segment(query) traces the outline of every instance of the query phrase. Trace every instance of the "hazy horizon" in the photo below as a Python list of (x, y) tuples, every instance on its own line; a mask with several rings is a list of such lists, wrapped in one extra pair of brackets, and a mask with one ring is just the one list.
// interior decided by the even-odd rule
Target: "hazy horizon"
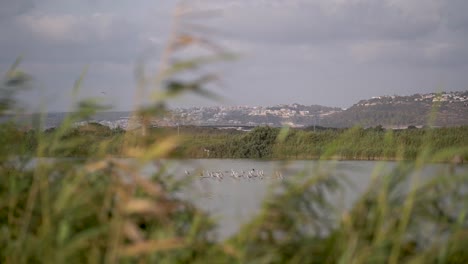
[[(199, 10), (218, 10), (214, 15), (195, 22), (210, 28), (209, 38), (241, 57), (237, 61), (222, 63), (211, 68), (222, 77), (222, 86), (211, 88), (227, 100), (215, 102), (192, 96), (177, 99), (171, 106), (188, 108), (193, 106), (228, 105), (264, 106), (293, 103), (348, 108), (359, 100), (384, 95), (406, 95), (444, 91), (466, 91), (468, 81), (468, 1), (460, 0), (271, 0), (201, 0), (189, 2)], [(90, 66), (79, 97), (99, 97), (106, 103), (114, 106), (114, 111), (127, 111), (133, 108), (135, 86), (134, 70), (137, 60), (143, 56), (149, 59), (148, 69), (154, 71), (161, 50), (168, 37), (172, 13), (177, 1), (163, 0), (155, 1), (143, 0), (136, 2), (117, 0), (60, 1), (56, 0), (18, 0), (0, 2), (0, 72), (4, 73), (18, 56), (23, 55), (22, 69), (34, 77), (33, 90), (20, 98), (33, 109), (46, 108), (50, 112), (69, 111), (73, 84), (85, 67)]]
[[(210, 104), (204, 105), (194, 105), (196, 106), (184, 105), (170, 104), (168, 109), (173, 110), (178, 108), (182, 109), (186, 109), (204, 107), (262, 107), (273, 107), (281, 105), (290, 105), (297, 104), (307, 106), (317, 105), (326, 107), (335, 108), (339, 108), (345, 110), (357, 103), (361, 100), (365, 100), (372, 99), (371, 97), (367, 98), (362, 98), (347, 107), (334, 106), (317, 104), (304, 104), (296, 102), (288, 103), (281, 103), (268, 105), (268, 104), (253, 105), (245, 104), (223, 104), (214, 102)], [(112, 109), (100, 111), (98, 112), (131, 112), (136, 109), (116, 109), (112, 108)], [(47, 113), (63, 113), (70, 112), (66, 110), (62, 111), (52, 110)], [(398, 96), (411, 96), (416, 94), (392, 94)], [(464, 91), (450, 91), (453, 92), (464, 92), (468, 91), (468, 89)], [(433, 91), (435, 92), (426, 92), (429, 93), (437, 93), (441, 91)], [(378, 95), (381, 96), (393, 96), (390, 94), (385, 95)]]

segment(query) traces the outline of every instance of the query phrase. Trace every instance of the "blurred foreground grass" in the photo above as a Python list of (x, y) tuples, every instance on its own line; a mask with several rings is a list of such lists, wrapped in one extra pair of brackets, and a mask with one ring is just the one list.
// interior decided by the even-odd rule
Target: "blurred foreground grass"
[[(167, 59), (154, 84), (141, 70), (137, 71), (139, 90), (143, 90), (148, 85), (158, 85), (152, 102), (135, 111), (135, 116), (143, 125), (140, 129), (122, 134), (121, 153), (134, 157), (134, 162), (125, 162), (108, 154), (109, 141), (105, 140), (81, 159), (45, 159), (58, 151), (66, 153), (78, 147), (89, 148), (89, 141), (80, 137), (70, 137), (74, 122), (99, 110), (101, 106), (92, 100), (77, 103), (74, 114), (70, 115), (61, 126), (48, 133), (43, 133), (38, 119), (36, 129), (29, 131), (26, 138), (20, 138), (13, 124), (1, 124), (0, 166), (0, 263), (352, 263), (468, 263), (468, 219), (468, 174), (458, 174), (456, 169), (441, 171), (439, 175), (428, 180), (421, 180), (424, 166), (433, 159), (448, 159), (467, 153), (467, 145), (440, 151), (432, 143), (432, 129), (427, 131), (413, 163), (401, 162), (389, 173), (382, 175), (377, 167), (370, 185), (350, 210), (339, 214), (327, 196), (341, 191), (347, 180), (334, 176), (333, 171), (318, 166), (312, 175), (298, 175), (276, 183), (258, 214), (235, 235), (224, 241), (217, 239), (215, 230), (216, 222), (190, 202), (176, 195), (188, 181), (169, 174), (158, 160), (176, 150), (182, 141), (172, 133), (163, 134), (158, 140), (149, 139), (146, 122), (164, 113), (166, 100), (183, 93), (194, 92), (203, 96), (211, 95), (202, 88), (204, 83), (215, 78), (203, 76), (192, 81), (177, 81), (175, 73), (195, 69), (208, 60), (171, 61)], [(15, 107), (14, 93), (29, 80), (15, 64), (5, 77), (2, 88), (2, 114), (11, 113)], [(192, 35), (175, 30), (166, 52), (169, 59), (175, 51), (189, 45), (207, 43)], [(348, 143), (359, 130), (350, 129), (328, 144), (322, 154), (323, 160), (338, 154), (343, 144)], [(288, 141), (286, 128), (267, 140), (280, 144)], [(141, 171), (148, 164), (155, 164), (158, 169), (149, 177)], [(402, 145), (387, 151), (395, 151), (397, 156), (403, 156), (406, 148)], [(392, 141), (393, 134), (389, 132), (383, 136), (382, 145)], [(28, 152), (28, 145), (35, 143), (35, 153)], [(212, 59), (227, 57), (217, 51)]]

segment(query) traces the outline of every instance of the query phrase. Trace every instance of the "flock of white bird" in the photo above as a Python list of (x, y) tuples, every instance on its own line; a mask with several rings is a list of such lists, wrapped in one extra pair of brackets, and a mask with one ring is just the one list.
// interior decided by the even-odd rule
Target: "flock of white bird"
[[(250, 169), (252, 170), (243, 170), (237, 171), (233, 169), (229, 171), (227, 170), (225, 171), (204, 171), (206, 170), (200, 171), (198, 176), (202, 179), (208, 179), (223, 180), (224, 178), (241, 179), (259, 179), (261, 180), (268, 177), (268, 178), (279, 179), (283, 179), (283, 176), (281, 172), (277, 171), (274, 172), (273, 175), (268, 175), (270, 176), (265, 175), (264, 171), (262, 170)], [(185, 170), (185, 175), (190, 176), (192, 175), (192, 172)]]

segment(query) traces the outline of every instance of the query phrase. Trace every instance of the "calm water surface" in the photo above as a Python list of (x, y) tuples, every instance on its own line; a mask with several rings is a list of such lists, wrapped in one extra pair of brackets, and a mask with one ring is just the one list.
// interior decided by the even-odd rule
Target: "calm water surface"
[[(225, 238), (235, 233), (241, 225), (251, 219), (257, 213), (271, 186), (282, 180), (277, 178), (280, 173), (284, 179), (295, 177), (296, 173), (304, 172), (313, 177), (319, 167), (324, 168), (333, 175), (341, 177), (349, 182), (341, 192), (331, 198), (339, 211), (351, 207), (357, 197), (365, 191), (370, 182), (372, 175), (381, 175), (392, 170), (398, 163), (392, 162), (350, 161), (294, 161), (286, 163), (274, 161), (236, 160), (225, 159), (221, 160), (210, 159), (204, 160), (167, 161), (171, 172), (175, 175), (186, 175), (187, 171), (194, 178), (193, 185), (184, 192), (184, 196), (194, 201), (195, 204), (211, 213), (219, 224), (218, 234), (221, 238)], [(426, 177), (433, 176), (450, 169), (450, 164), (432, 164), (423, 168), (420, 174)], [(256, 171), (263, 170), (264, 176), (262, 180), (257, 177), (249, 179), (245, 178), (236, 179), (230, 175), (232, 170), (238, 172), (245, 171), (247, 175), (252, 169)], [(216, 178), (200, 177), (201, 173), (206, 176), (210, 172), (221, 172), (225, 175), (222, 180)], [(468, 165), (455, 167), (456, 172), (468, 172)]]

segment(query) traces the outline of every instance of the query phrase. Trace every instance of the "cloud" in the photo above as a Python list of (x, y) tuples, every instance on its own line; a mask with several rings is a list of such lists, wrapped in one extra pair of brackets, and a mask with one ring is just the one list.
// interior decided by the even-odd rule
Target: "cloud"
[(286, 4), (287, 8), (278, 8), (274, 5), (270, 5), (259, 8), (251, 8), (247, 6), (234, 7), (226, 10), (220, 21), (230, 37), (249, 39), (250, 41), (282, 43), (326, 43), (340, 41), (349, 41), (357, 39), (403, 39), (423, 37), (437, 30), (440, 21), (438, 15), (429, 16), (425, 13), (421, 13), (389, 1), (375, 1), (371, 0), (353, 1), (296, 1)]
[(158, 47), (162, 44), (167, 36), (170, 20), (169, 16), (171, 3), (167, 0), (161, 0), (156, 5), (153, 1), (143, 0), (135, 3), (121, 0), (72, 1), (42, 0), (34, 7), (25, 12), (12, 12), (11, 8), (6, 12), (10, 15), (0, 23), (0, 62), (11, 62), (17, 55), (24, 55), (27, 60), (38, 61), (78, 62), (95, 61), (133, 62), (136, 58), (148, 49)]
[[(390, 65), (406, 65), (410, 67), (462, 67), (468, 65), (468, 33), (468, 17), (464, 12), (468, 7), (468, 2), (463, 0), (440, 1), (436, 0), (383, 0), (379, 1), (369, 0), (312, 0), (266, 1), (235, 1), (236, 4), (224, 9), (224, 13), (216, 23), (228, 38), (240, 40), (259, 46), (278, 46), (275, 52), (280, 52), (287, 47), (315, 47), (317, 53), (325, 54), (331, 58), (341, 54), (343, 60), (348, 59), (360, 63), (376, 63)], [(309, 54), (299, 50), (290, 52), (291, 56), (295, 53)]]
[(142, 45), (150, 41), (145, 38), (145, 34), (138, 29), (138, 25), (124, 18), (111, 14), (100, 13), (79, 15), (61, 14), (42, 14), (34, 13), (21, 15), (0, 26), (3, 33), (0, 40), (1, 58), (11, 60), (10, 56), (17, 56), (23, 53), (29, 60), (83, 61), (107, 60), (112, 61), (131, 61), (135, 59)]
[[(192, 21), (215, 29), (213, 35), (206, 33), (208, 38), (241, 55), (240, 59), (223, 68), (218, 65), (212, 67), (222, 71), (231, 90), (228, 97), (241, 104), (265, 104), (294, 102), (313, 103), (347, 106), (356, 100), (368, 96), (406, 92), (432, 91), (441, 79), (449, 81), (448, 89), (455, 89), (468, 81), (465, 73), (468, 66), (468, 18), (465, 14), (468, 2), (463, 0), (192, 0), (187, 2), (197, 5), (197, 10), (216, 9), (222, 11), (217, 16)], [(131, 70), (136, 59), (148, 53), (150, 67), (158, 57), (158, 50), (165, 42), (169, 32), (173, 0), (142, 0), (138, 1), (116, 0), (40, 0), (33, 8), (31, 0), (0, 1), (0, 65), (9, 65), (17, 55), (25, 54), (25, 64), (29, 62), (31, 73), (44, 81), (48, 94), (55, 95), (60, 87), (70, 87), (85, 65), (90, 64), (95, 71), (88, 76), (83, 92), (87, 95), (94, 95), (103, 89), (115, 92), (115, 106), (127, 107), (133, 78)], [(57, 104), (56, 109), (66, 105), (65, 101)]]
[(443, 5), (441, 9), (441, 15), (444, 19), (444, 21), (449, 28), (457, 31), (461, 31), (467, 33), (468, 31), (468, 18), (467, 14), (468, 6), (468, 1), (462, 0), (446, 0)]
[(63, 14), (65, 15), (26, 15), (19, 17), (17, 21), (22, 29), (28, 33), (34, 34), (37, 38), (51, 43), (70, 44), (83, 44), (90, 41), (100, 41), (125, 39), (134, 29), (129, 22), (112, 14), (95, 13), (91, 15), (84, 15), (80, 16)]
[(16, 0), (12, 1), (4, 0), (5, 1), (0, 1), (0, 21), (22, 14), (33, 9), (35, 5), (34, 4), (32, 0)]

